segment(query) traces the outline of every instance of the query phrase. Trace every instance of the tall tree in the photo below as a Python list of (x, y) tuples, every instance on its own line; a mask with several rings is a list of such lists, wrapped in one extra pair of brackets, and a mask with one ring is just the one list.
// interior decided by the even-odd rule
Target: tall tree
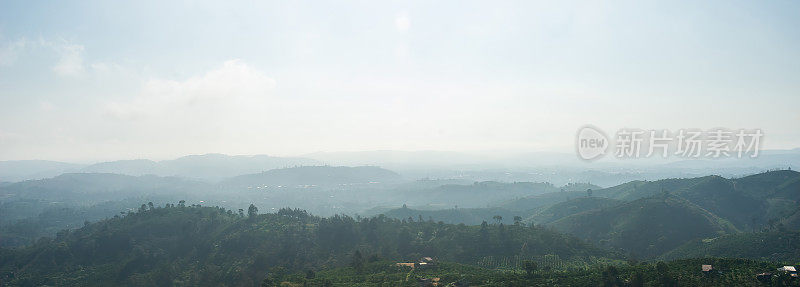
[(247, 211), (248, 217), (248, 218), (252, 219), (256, 218), (255, 217), (258, 213), (258, 209), (254, 204), (250, 204), (250, 205), (248, 208), (248, 213)]
[(498, 223), (500, 223), (502, 221), (503, 217), (499, 215), (495, 215), (494, 217), (493, 215), (493, 219)]

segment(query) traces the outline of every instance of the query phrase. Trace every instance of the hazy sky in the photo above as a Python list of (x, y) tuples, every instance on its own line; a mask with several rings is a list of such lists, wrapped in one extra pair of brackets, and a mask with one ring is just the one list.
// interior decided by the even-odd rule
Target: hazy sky
[(202, 153), (295, 155), (319, 151), (378, 150), (459, 150), (572, 151), (575, 133), (581, 125), (592, 124), (611, 132), (625, 126), (645, 129), (712, 128), (763, 128), (765, 149), (797, 148), (800, 136), (800, 1), (632, 1), (628, 2), (428, 1), (257, 1), (209, 3), (198, 1), (0, 1), (0, 160), (23, 159), (88, 160), (136, 158), (160, 159)]

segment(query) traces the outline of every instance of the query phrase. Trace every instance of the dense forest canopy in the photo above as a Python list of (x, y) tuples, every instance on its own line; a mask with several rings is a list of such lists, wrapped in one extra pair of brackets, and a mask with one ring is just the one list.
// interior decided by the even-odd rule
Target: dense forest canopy
[(620, 254), (595, 247), (576, 238), (536, 226), (493, 224), (475, 226), (455, 225), (410, 218), (401, 220), (384, 217), (356, 218), (347, 216), (315, 217), (300, 209), (282, 209), (276, 213), (260, 214), (255, 206), (237, 212), (216, 207), (187, 206), (180, 204), (161, 207), (145, 204), (137, 211), (87, 225), (75, 230), (64, 230), (52, 239), (44, 238), (29, 247), (4, 251), (2, 266), (5, 278), (16, 284), (77, 284), (81, 282), (97, 282), (155, 285), (165, 278), (179, 278), (189, 285), (212, 282), (235, 285), (257, 283), (273, 268), (283, 268), (289, 273), (347, 266), (355, 252), (372, 261), (391, 260), (398, 262), (412, 261), (422, 257), (432, 257), (442, 261), (475, 264), (487, 258), (544, 258), (551, 256), (567, 262), (592, 262), (622, 258)]

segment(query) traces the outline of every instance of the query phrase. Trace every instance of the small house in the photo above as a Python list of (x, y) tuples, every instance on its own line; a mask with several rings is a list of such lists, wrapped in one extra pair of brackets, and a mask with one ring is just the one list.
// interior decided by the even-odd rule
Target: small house
[(709, 272), (713, 271), (713, 269), (712, 265), (701, 265), (701, 269), (703, 273), (711, 273)]
[(793, 266), (784, 266), (782, 267), (777, 269), (778, 271), (786, 273), (793, 277), (798, 277), (798, 274), (796, 268)]
[(436, 263), (434, 259), (430, 257), (422, 257), (417, 263), (419, 267), (429, 268), (431, 267), (435, 267), (436, 265)]

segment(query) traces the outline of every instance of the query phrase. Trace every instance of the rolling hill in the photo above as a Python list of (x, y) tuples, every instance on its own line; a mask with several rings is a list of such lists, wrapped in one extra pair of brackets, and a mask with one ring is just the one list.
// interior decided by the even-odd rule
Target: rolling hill
[[(11, 224), (26, 218), (27, 222), (17, 226), (33, 228), (32, 222), (47, 222), (48, 229), (57, 230), (62, 228), (75, 227), (74, 223), (82, 224), (84, 220), (95, 220), (104, 218), (137, 206), (143, 201), (171, 201), (194, 198), (190, 195), (202, 194), (212, 189), (208, 184), (174, 177), (140, 176), (139, 177), (115, 174), (87, 173), (67, 173), (51, 178), (18, 182), (0, 186), (0, 225)], [(24, 234), (42, 234), (38, 231), (31, 231)], [(58, 216), (69, 212), (70, 216)]]
[(558, 203), (567, 201), (574, 198), (585, 197), (587, 193), (584, 191), (566, 191), (562, 192), (553, 192), (513, 199), (497, 204), (497, 207), (501, 207), (507, 209), (515, 211), (524, 211), (541, 209)]
[(216, 181), (235, 176), (265, 171), (273, 169), (300, 166), (319, 165), (318, 161), (304, 158), (274, 157), (265, 155), (243, 156), (233, 156), (221, 154), (205, 154), (203, 155), (190, 155), (171, 160), (155, 161), (143, 159), (135, 160), (124, 160), (98, 163), (83, 168), (81, 172), (108, 173), (113, 173), (137, 176), (144, 175), (175, 176), (212, 181)]
[(623, 201), (605, 198), (595, 197), (580, 197), (560, 203), (557, 203), (546, 208), (538, 211), (532, 216), (528, 217), (526, 221), (536, 224), (548, 224), (565, 217), (584, 212), (612, 207), (623, 203)]
[(773, 231), (763, 232), (730, 234), (714, 238), (693, 240), (684, 244), (679, 247), (660, 256), (661, 259), (668, 260), (687, 258), (714, 257), (737, 258), (744, 258), (757, 260), (778, 261), (790, 262), (795, 261), (800, 255), (800, 232), (792, 231)]
[(5, 202), (9, 201), (31, 199), (52, 202), (74, 203), (84, 205), (111, 200), (115, 200), (151, 194), (170, 194), (175, 195), (191, 191), (203, 191), (208, 189), (208, 184), (174, 177), (142, 176), (132, 176), (116, 174), (96, 173), (67, 173), (52, 178), (24, 181), (11, 184), (0, 187), (0, 199)]
[[(603, 189), (593, 190), (593, 196), (624, 201), (631, 201), (660, 195), (666, 193), (682, 198), (708, 211), (733, 223), (738, 229), (745, 230), (759, 229), (773, 219), (779, 219), (793, 214), (800, 199), (800, 173), (789, 170), (776, 170), (738, 178), (724, 178), (716, 175), (693, 178), (678, 178), (653, 181), (634, 181)], [(506, 202), (497, 206), (512, 210), (527, 210), (555, 204), (574, 198), (585, 197), (586, 193), (578, 191), (571, 192), (565, 191), (531, 196)]]
[(649, 258), (670, 250), (692, 239), (714, 237), (736, 231), (735, 227), (713, 214), (681, 198), (668, 195), (663, 195), (655, 197), (640, 199), (605, 209), (595, 210), (576, 214), (554, 221), (550, 225), (557, 230), (577, 236), (599, 244), (623, 249), (636, 255)]

